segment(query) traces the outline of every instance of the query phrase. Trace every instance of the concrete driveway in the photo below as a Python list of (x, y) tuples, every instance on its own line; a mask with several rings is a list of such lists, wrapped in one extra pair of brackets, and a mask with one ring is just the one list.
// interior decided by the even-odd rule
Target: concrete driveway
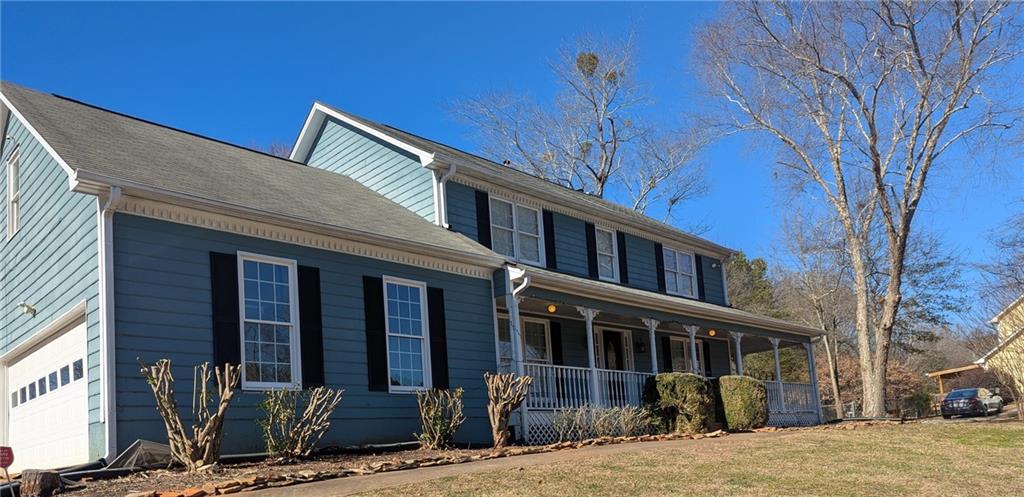
[(959, 416), (948, 419), (944, 419), (941, 417), (937, 417), (924, 421), (927, 422), (958, 423), (996, 423), (1013, 421), (1017, 421), (1017, 408), (1015, 404), (1005, 406), (1000, 413), (987, 416), (977, 416), (967, 417)]

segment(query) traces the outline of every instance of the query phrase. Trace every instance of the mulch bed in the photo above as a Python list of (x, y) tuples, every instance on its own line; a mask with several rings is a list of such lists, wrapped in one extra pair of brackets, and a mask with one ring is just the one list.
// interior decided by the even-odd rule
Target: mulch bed
[(69, 495), (77, 497), (110, 496), (143, 497), (199, 497), (229, 494), (329, 479), (476, 461), (578, 448), (587, 446), (649, 441), (712, 438), (728, 435), (723, 431), (719, 430), (711, 433), (692, 435), (675, 434), (628, 437), (605, 437), (576, 442), (564, 442), (541, 446), (519, 446), (502, 449), (449, 450), (441, 451), (420, 449), (370, 454), (348, 454), (323, 456), (297, 462), (278, 464), (261, 462), (221, 465), (213, 472), (190, 473), (177, 469), (144, 471), (114, 479), (82, 481), (80, 488), (71, 491)]

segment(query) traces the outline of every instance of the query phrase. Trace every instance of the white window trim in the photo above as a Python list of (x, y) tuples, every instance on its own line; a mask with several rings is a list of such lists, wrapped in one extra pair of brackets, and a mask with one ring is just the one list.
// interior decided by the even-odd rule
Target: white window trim
[[(21, 182), (20, 146), (14, 149), (6, 161), (6, 188), (7, 192), (6, 199), (6, 215), (7, 235), (8, 239), (13, 238), (21, 228), (20, 222), (22, 207), (21, 203), (22, 191)], [(18, 169), (19, 188), (17, 192), (14, 191), (14, 170)], [(16, 204), (18, 209), (13, 209)]]
[(619, 282), (620, 278), (618, 261), (619, 247), (617, 246), (618, 238), (616, 230), (611, 229), (598, 226), (594, 226), (596, 241), (597, 232), (601, 231), (609, 233), (611, 236), (611, 243), (612, 251), (610, 254), (600, 252), (599, 245), (597, 245), (595, 240), (595, 249), (599, 258), (602, 255), (610, 255), (612, 258), (612, 276), (606, 276), (600, 275), (600, 263), (598, 266), (599, 279), (604, 281)]
[[(409, 394), (424, 390), (432, 389), (431, 353), (430, 348), (430, 333), (428, 316), (427, 287), (425, 282), (384, 275), (382, 279), (382, 287), (384, 303), (385, 341), (389, 393)], [(420, 290), (422, 337), (414, 337), (423, 339), (422, 355), (423, 367), (423, 387), (407, 386), (397, 386), (391, 384), (390, 345), (390, 321), (388, 312), (387, 283), (392, 283), (405, 286), (415, 287)], [(396, 336), (411, 337), (408, 335), (401, 335), (396, 333)]]
[[(536, 364), (544, 364), (553, 365), (553, 358), (551, 344), (551, 333), (550, 320), (536, 317), (520, 316), (520, 329), (521, 347), (524, 356), (523, 359), (525, 363)], [(526, 347), (525, 338), (525, 328), (523, 325), (528, 322), (539, 323), (544, 325), (544, 329), (547, 349), (547, 362), (530, 361), (526, 359), (525, 354)], [(499, 324), (499, 331), (500, 329), (500, 320), (510, 321), (508, 314), (499, 313), (497, 317)], [(500, 332), (496, 337), (496, 345), (499, 349), (499, 361), (504, 358), (500, 356)], [(506, 358), (509, 359), (514, 361), (514, 358)]]
[(602, 327), (595, 327), (599, 338), (596, 342), (595, 346), (597, 350), (596, 363), (596, 368), (608, 370), (605, 360), (604, 349), (604, 336), (605, 332), (611, 332), (619, 334), (623, 349), (626, 369), (621, 371), (635, 371), (635, 366), (632, 342), (632, 330), (623, 328), (600, 326)]
[[(300, 389), (302, 384), (301, 371), (301, 357), (300, 324), (298, 317), (298, 299), (297, 260), (239, 251), (236, 255), (238, 270), (237, 284), (238, 288), (240, 326), (239, 330), (241, 374), (241, 390), (259, 390)], [(244, 265), (245, 260), (283, 265), (289, 267), (289, 313), (291, 330), (290, 337), (290, 356), (292, 371), (292, 382), (250, 382), (245, 379), (245, 321), (279, 325), (283, 323), (258, 320), (247, 320), (245, 316)]]
[[(673, 371), (680, 372), (694, 372), (691, 363), (690, 365), (691, 359), (689, 341), (689, 337), (683, 336), (670, 336), (670, 342), (682, 342), (684, 349), (684, 369), (678, 370), (673, 367)], [(705, 359), (703, 353), (703, 339), (695, 338), (698, 364), (701, 376), (703, 376), (706, 371), (705, 367)]]
[[(520, 321), (521, 321), (522, 348), (524, 352), (524, 362), (528, 362), (534, 364), (542, 364), (553, 365), (553, 357), (551, 343), (550, 321), (546, 319), (527, 317), (521, 317)], [(544, 326), (546, 360), (544, 361), (528, 361), (525, 356), (526, 346), (526, 337), (525, 324), (530, 323), (540, 324)]]
[[(543, 266), (546, 266), (546, 256), (544, 232), (544, 218), (542, 209), (513, 201), (509, 199), (494, 195), (489, 195), (488, 208), (490, 213), (490, 201), (496, 200), (510, 205), (513, 219), (513, 226), (511, 230), (513, 233), (513, 248), (514, 256), (510, 258), (515, 261)], [(521, 253), (519, 237), (521, 232), (518, 216), (518, 211), (519, 207), (536, 212), (537, 217), (538, 235), (538, 260), (531, 260), (521, 257)], [(493, 248), (493, 231), (495, 227), (492, 215), (489, 225), (491, 231), (492, 243)], [(508, 228), (498, 226), (497, 229), (508, 230)], [(532, 234), (524, 233), (528, 236), (533, 236)]]
[[(676, 292), (669, 291), (666, 283), (666, 293), (689, 298), (698, 298), (697, 291), (697, 285), (696, 258), (695, 253), (671, 247), (663, 247), (663, 251), (670, 251), (674, 252), (676, 269), (675, 273), (682, 274), (687, 274), (679, 271), (679, 254), (685, 254), (690, 256), (690, 272), (689, 274), (691, 283), (690, 294), (684, 293), (678, 291), (678, 284)], [(670, 271), (666, 264), (664, 269), (666, 280)]]

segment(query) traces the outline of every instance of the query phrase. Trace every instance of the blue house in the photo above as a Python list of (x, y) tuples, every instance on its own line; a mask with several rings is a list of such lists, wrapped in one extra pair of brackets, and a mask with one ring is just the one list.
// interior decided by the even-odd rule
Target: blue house
[(0, 282), (0, 383), (5, 400), (0, 443), (14, 447), (18, 468), (64, 466), (115, 455), (137, 439), (165, 440), (150, 390), (139, 372), (139, 362), (172, 359), (182, 407), (190, 405), (192, 367), (205, 361), (243, 365), (242, 393), (230, 410), (224, 438), (225, 453), (251, 453), (263, 450), (255, 422), (263, 390), (326, 385), (346, 390), (324, 444), (358, 445), (408, 441), (419, 427), (414, 392), (423, 388), (464, 387), (467, 422), (458, 436), (466, 443), (489, 443), (483, 372), (508, 369), (535, 377), (535, 387), (516, 421), (517, 435), (532, 443), (551, 440), (550, 416), (558, 409), (585, 404), (612, 406), (639, 404), (643, 379), (659, 371), (691, 371), (710, 377), (743, 371), (743, 356), (774, 351), (776, 369), (769, 388), (773, 424), (809, 424), (820, 420), (814, 367), (801, 379), (779, 378), (778, 349), (796, 346), (813, 363), (811, 340), (819, 331), (737, 310), (728, 305), (723, 263), (732, 251), (606, 201), (561, 187), (452, 148), (315, 103), (288, 160), (71, 100), (5, 83), (0, 88), (2, 108)]

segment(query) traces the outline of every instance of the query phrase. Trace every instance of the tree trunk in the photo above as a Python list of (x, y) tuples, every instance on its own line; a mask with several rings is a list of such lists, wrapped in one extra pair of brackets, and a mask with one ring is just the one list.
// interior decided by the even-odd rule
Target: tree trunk
[(49, 497), (64, 490), (64, 486), (63, 481), (60, 476), (56, 471), (30, 470), (25, 470), (21, 476), (20, 494), (24, 497)]
[(826, 334), (824, 341), (829, 372), (829, 376), (834, 402), (835, 415), (837, 419), (843, 419), (843, 414), (842, 403), (838, 377), (838, 363), (837, 358), (838, 348), (836, 344), (835, 351), (829, 341), (829, 338)]

